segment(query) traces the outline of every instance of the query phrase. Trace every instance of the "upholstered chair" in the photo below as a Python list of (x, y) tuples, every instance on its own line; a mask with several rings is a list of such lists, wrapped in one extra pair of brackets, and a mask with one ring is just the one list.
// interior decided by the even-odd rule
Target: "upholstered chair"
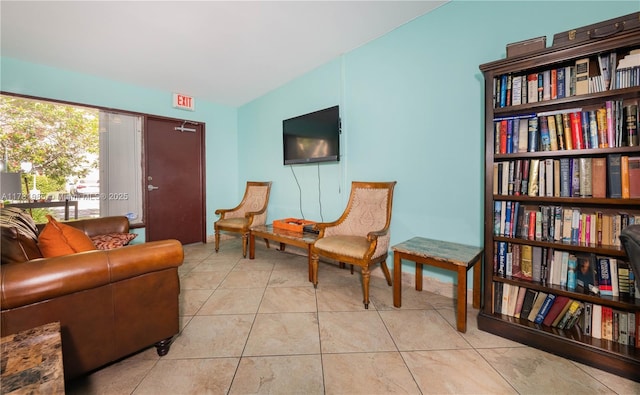
[(352, 182), (351, 192), (347, 206), (340, 218), (333, 222), (316, 224), (319, 231), (318, 237), (311, 249), (312, 280), (315, 288), (318, 283), (318, 263), (320, 256), (332, 259), (339, 262), (342, 267), (346, 263), (351, 264), (351, 270), (353, 274), (353, 264), (361, 267), (361, 272), (364, 307), (368, 309), (369, 297), (370, 267), (376, 264), (380, 264), (389, 286), (392, 285), (390, 273), (386, 264), (390, 240), (390, 228), (393, 192), (396, 181), (391, 182)]
[[(243, 257), (246, 257), (250, 227), (266, 224), (267, 212), (270, 190), (272, 182), (260, 182), (248, 181), (245, 192), (242, 200), (239, 205), (231, 209), (219, 209), (214, 212), (221, 217), (214, 223), (215, 239), (215, 250), (217, 253), (219, 249), (220, 231), (239, 233), (242, 235), (242, 243)], [(265, 240), (268, 248), (268, 241)]]

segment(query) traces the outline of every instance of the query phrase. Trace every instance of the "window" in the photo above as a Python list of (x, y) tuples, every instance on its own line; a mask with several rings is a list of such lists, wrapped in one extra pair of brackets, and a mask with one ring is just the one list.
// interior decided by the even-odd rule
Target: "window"
[[(41, 100), (36, 100), (0, 94), (0, 143), (3, 179), (8, 179), (20, 173), (22, 191), (9, 194), (2, 190), (2, 200), (8, 203), (19, 201), (52, 201), (68, 199), (78, 201), (79, 218), (118, 215), (126, 215), (132, 224), (142, 223), (142, 116)], [(41, 209), (34, 216), (37, 222), (45, 222), (44, 215), (48, 212)], [(50, 208), (51, 212), (61, 219), (60, 211), (65, 208)]]

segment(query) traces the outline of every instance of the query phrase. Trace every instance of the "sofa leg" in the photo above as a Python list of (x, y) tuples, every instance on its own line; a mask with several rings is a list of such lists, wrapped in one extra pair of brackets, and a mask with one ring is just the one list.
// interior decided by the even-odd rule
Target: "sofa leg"
[(157, 348), (157, 354), (161, 357), (166, 355), (169, 351), (170, 347), (172, 343), (173, 337), (171, 337), (160, 341), (155, 344), (156, 350)]

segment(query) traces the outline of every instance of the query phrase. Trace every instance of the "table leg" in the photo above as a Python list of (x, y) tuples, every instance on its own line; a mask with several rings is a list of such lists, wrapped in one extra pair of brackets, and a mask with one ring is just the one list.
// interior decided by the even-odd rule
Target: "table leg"
[(313, 282), (313, 272), (311, 254), (311, 244), (308, 244), (308, 273), (309, 281), (312, 282)]
[(481, 294), (481, 272), (482, 264), (481, 266), (482, 257), (479, 257), (477, 261), (473, 267), (474, 274), (473, 275), (473, 308), (478, 309), (480, 308)]
[(457, 288), (457, 314), (456, 312), (457, 320), (457, 329), (459, 332), (466, 333), (466, 324), (467, 304), (466, 300), (467, 290), (467, 267), (459, 266), (457, 270), (457, 279), (458, 283)]
[(255, 235), (251, 232), (250, 231), (249, 242), (249, 259), (254, 259), (255, 257)]
[(393, 287), (393, 303), (394, 307), (401, 307), (401, 258), (399, 252), (394, 252), (394, 264)]
[(415, 279), (415, 289), (418, 291), (422, 291), (423, 287), (423, 264), (421, 263), (416, 262)]

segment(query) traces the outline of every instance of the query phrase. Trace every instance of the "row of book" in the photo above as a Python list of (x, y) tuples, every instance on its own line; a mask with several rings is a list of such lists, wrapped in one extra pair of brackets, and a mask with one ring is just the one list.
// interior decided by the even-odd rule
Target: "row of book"
[(637, 100), (627, 103), (620, 100), (607, 100), (601, 108), (586, 110), (577, 108), (494, 118), (494, 154), (507, 154), (511, 153), (586, 149), (631, 146), (638, 146), (638, 135), (639, 121)]
[(629, 225), (640, 224), (640, 211), (632, 212), (617, 212), (613, 210), (605, 211), (587, 208), (569, 207), (545, 205), (526, 205), (516, 201), (494, 201), (494, 225), (493, 234), (496, 236), (588, 246), (620, 246), (619, 234)]
[(608, 90), (625, 88), (640, 85), (640, 80), (638, 76), (640, 65), (640, 49), (635, 49), (618, 61), (617, 52), (602, 53), (592, 58), (578, 58), (574, 63), (563, 66), (535, 72), (499, 75), (493, 79), (493, 108), (501, 108), (523, 104), (554, 100), (572, 96), (594, 93)]
[(605, 157), (585, 157), (571, 158), (565, 157), (558, 159), (522, 159), (498, 162), (493, 163), (493, 194), (506, 196), (555, 197), (580, 197), (636, 199), (640, 197), (640, 156), (631, 156), (619, 154), (610, 154)]
[(504, 242), (496, 242), (496, 248), (494, 256), (494, 274), (550, 285), (557, 285), (578, 293), (618, 297), (624, 300), (640, 299), (640, 294), (638, 290), (638, 282), (627, 260), (589, 253), (565, 251), (551, 248)]
[(580, 335), (589, 336), (593, 338), (606, 340), (635, 347), (640, 347), (640, 342), (637, 335), (640, 331), (640, 318), (637, 313), (620, 310), (606, 306), (578, 300), (562, 295), (557, 295), (512, 284), (497, 282), (493, 282), (494, 300), (494, 312), (532, 322), (538, 325), (561, 331), (575, 330)]

